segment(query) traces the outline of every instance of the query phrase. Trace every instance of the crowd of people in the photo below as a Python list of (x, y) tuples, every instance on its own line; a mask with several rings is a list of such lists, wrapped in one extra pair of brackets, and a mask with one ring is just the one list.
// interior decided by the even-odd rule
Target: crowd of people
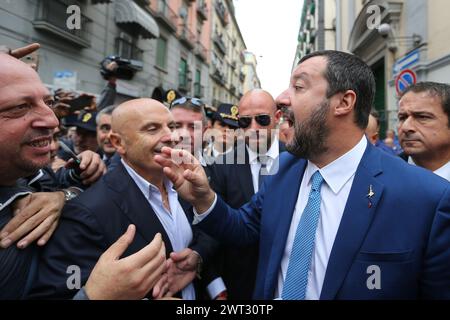
[[(191, 300), (218, 299), (240, 300), (251, 299), (450, 299), (450, 85), (441, 83), (421, 82), (406, 89), (399, 99), (397, 136), (392, 130), (384, 141), (379, 140), (380, 120), (373, 107), (375, 82), (371, 69), (357, 56), (337, 51), (319, 51), (303, 57), (292, 73), (289, 87), (275, 99), (266, 90), (254, 89), (245, 93), (237, 105), (225, 102), (212, 109), (198, 98), (178, 97), (166, 103), (148, 98), (134, 99), (115, 105), (115, 77), (109, 76), (100, 98), (61, 90), (50, 92), (42, 83), (34, 67), (19, 60), (40, 47), (34, 44), (23, 48), (0, 53), (0, 263), (0, 299), (145, 299), (175, 298)], [(104, 68), (112, 71), (117, 66), (112, 62)]]

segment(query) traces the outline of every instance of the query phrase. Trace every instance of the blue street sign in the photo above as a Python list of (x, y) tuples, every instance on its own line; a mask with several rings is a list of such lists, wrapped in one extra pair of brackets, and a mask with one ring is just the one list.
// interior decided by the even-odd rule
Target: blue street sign
[(395, 81), (396, 90), (398, 95), (401, 95), (402, 92), (411, 85), (415, 84), (417, 80), (417, 76), (416, 76), (415, 72), (409, 69), (405, 69), (398, 75)]
[(419, 49), (416, 49), (411, 52), (405, 56), (401, 58), (396, 61), (393, 67), (393, 75), (397, 74), (403, 70), (410, 67), (420, 61), (420, 53)]

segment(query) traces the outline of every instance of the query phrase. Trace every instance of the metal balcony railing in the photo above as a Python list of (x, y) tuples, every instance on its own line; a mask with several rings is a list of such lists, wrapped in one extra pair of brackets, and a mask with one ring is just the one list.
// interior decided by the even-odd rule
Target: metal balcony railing
[(195, 48), (194, 47), (196, 43), (196, 36), (188, 27), (186, 23), (185, 23), (181, 25), (180, 34), (180, 41), (182, 42), (191, 48)]
[(241, 71), (239, 74), (239, 78), (241, 82), (244, 82), (245, 80), (245, 73)]
[(197, 9), (196, 7), (197, 13), (198, 15), (201, 20), (207, 20), (208, 16), (208, 12), (207, 5), (205, 1), (206, 0), (199, 0), (197, 3)]
[(219, 83), (224, 86), (226, 83), (224, 74), (222, 70), (217, 67), (214, 67), (214, 71), (212, 75), (213, 79), (215, 80)]
[(214, 38), (214, 43), (222, 54), (225, 55), (226, 53), (226, 47), (224, 42), (222, 38), (222, 35), (216, 34)]
[(194, 51), (197, 56), (198, 57), (204, 61), (208, 60), (207, 59), (207, 50), (205, 46), (198, 40), (196, 43), (196, 46)]
[(223, 2), (221, 1), (217, 1), (215, 5), (215, 8), (218, 15), (220, 19), (224, 26), (226, 26), (228, 23), (228, 15), (227, 10)]

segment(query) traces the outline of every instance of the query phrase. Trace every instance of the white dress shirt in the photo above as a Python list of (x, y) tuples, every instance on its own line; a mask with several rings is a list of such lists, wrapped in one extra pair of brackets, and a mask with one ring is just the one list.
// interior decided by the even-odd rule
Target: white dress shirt
[[(253, 185), (255, 193), (257, 193), (259, 189), (259, 173), (261, 168), (261, 164), (258, 160), (258, 154), (247, 146), (246, 146), (249, 157), (249, 162), (251, 170), (252, 178)], [(278, 170), (274, 172), (271, 170), (275, 163), (275, 160), (278, 160), (279, 152), (279, 145), (278, 138), (275, 137), (272, 141), (272, 143), (269, 149), (266, 154), (264, 155), (268, 157), (266, 168), (268, 172), (275, 174)]]
[[(178, 200), (178, 193), (173, 189), (173, 185), (168, 179), (164, 179), (164, 184), (167, 190), (170, 210), (169, 211), (164, 207), (161, 194), (158, 188), (147, 181), (121, 159), (122, 163), (130, 176), (148, 201), (164, 228), (170, 240), (173, 250), (176, 252), (180, 251), (188, 247), (193, 238), (192, 230), (189, 222), (181, 205)], [(195, 292), (193, 284), (191, 283), (182, 290), (182, 298), (185, 300), (195, 300)]]
[(301, 184), (284, 251), (279, 272), (275, 298), (280, 298), (282, 292), (297, 227), (303, 212), (306, 206), (311, 188), (311, 177), (318, 169), (324, 179), (321, 189), (321, 198), (320, 215), (316, 233), (310, 268), (308, 278), (305, 299), (310, 300), (319, 300), (330, 255), (343, 214), (351, 188), (357, 168), (365, 151), (367, 144), (367, 140), (364, 135), (359, 143), (347, 153), (321, 169), (309, 161), (306, 167)]
[[(450, 161), (438, 169), (434, 171), (434, 173), (450, 182)], [(408, 157), (408, 163), (414, 165), (416, 165), (412, 158), (410, 157)]]

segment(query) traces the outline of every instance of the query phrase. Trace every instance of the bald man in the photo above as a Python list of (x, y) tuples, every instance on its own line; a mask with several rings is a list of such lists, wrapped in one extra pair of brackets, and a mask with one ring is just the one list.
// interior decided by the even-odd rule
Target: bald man
[[(265, 176), (272, 170), (277, 171), (277, 164), (279, 153), (285, 150), (284, 144), (279, 142), (276, 128), (279, 123), (282, 113), (277, 110), (275, 102), (270, 93), (261, 89), (254, 89), (244, 94), (238, 105), (239, 111), (238, 122), (245, 135), (245, 140), (240, 139), (237, 141), (245, 141), (245, 146), (240, 142), (234, 151), (235, 163), (229, 163), (229, 158), (218, 161), (210, 167), (210, 182), (212, 189), (222, 197), (227, 204), (234, 208), (238, 208), (249, 201), (258, 190)], [(244, 248), (228, 247), (223, 249), (222, 267), (220, 271), (228, 291), (228, 298), (233, 300), (237, 299), (241, 300), (251, 299), (255, 282), (258, 257), (258, 249), (256, 244)], [(243, 157), (245, 161), (241, 161)]]
[[(51, 298), (58, 297), (70, 297), (73, 293), (73, 288), (67, 286), (67, 268), (72, 265), (79, 266), (81, 273), (80, 285), (84, 284), (95, 263), (105, 249), (113, 243), (127, 228), (130, 223), (134, 224), (137, 230), (135, 238), (122, 256), (126, 257), (144, 248), (154, 237), (157, 233), (161, 234), (166, 247), (166, 256), (171, 258), (165, 263), (169, 265), (167, 276), (170, 282), (158, 284), (158, 289), (153, 291), (153, 296), (173, 295), (181, 290), (179, 297), (186, 299), (195, 299), (196, 295), (191, 281), (195, 278), (200, 257), (206, 260), (211, 248), (209, 243), (195, 233), (190, 226), (191, 216), (186, 215), (191, 206), (179, 199), (171, 183), (163, 174), (162, 167), (153, 161), (154, 156), (160, 153), (163, 146), (174, 146), (179, 139), (174, 133), (175, 123), (169, 110), (160, 102), (150, 99), (137, 99), (123, 103), (115, 109), (112, 115), (112, 131), (110, 137), (112, 143), (122, 159), (119, 165), (113, 170), (109, 172), (95, 185), (65, 206), (61, 223), (51, 242), (45, 249), (41, 258), (38, 284), (34, 290), (40, 292), (39, 297)], [(174, 268), (178, 263), (187, 266), (184, 273), (174, 274)], [(152, 292), (147, 292), (146, 297), (152, 298)]]

